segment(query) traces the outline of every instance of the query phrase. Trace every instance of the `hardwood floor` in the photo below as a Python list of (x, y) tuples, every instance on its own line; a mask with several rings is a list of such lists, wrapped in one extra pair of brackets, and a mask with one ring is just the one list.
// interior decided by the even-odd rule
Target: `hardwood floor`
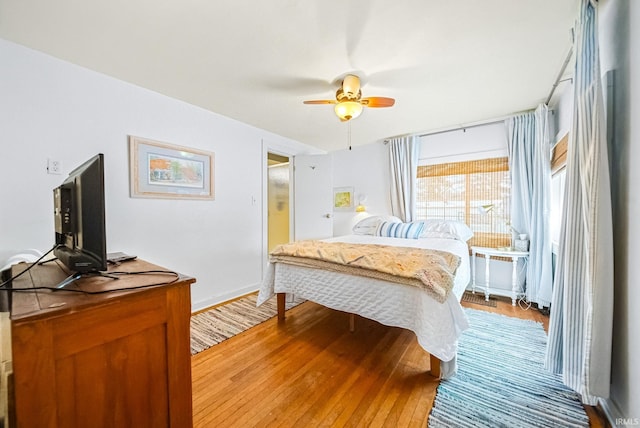
[[(387, 327), (370, 320), (357, 317), (355, 333), (349, 333), (348, 314), (331, 310), (307, 301), (287, 312), (286, 322), (279, 324), (274, 318), (192, 357), (194, 427), (303, 427), (338, 426), (425, 427), (439, 381), (426, 373), (429, 368), (429, 355), (420, 348), (412, 332), (398, 328)], [(533, 308), (527, 311), (511, 306), (510, 302), (500, 301), (496, 309), (469, 303), (465, 306), (548, 323), (548, 318)], [(589, 409), (594, 428), (605, 426), (594, 409)]]

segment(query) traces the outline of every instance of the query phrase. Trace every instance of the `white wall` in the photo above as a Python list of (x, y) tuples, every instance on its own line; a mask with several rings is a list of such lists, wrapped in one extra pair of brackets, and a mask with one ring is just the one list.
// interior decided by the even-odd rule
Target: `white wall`
[(351, 233), (351, 229), (356, 222), (369, 215), (391, 215), (390, 192), (390, 177), (388, 145), (379, 142), (355, 147), (351, 150), (343, 150), (332, 152), (333, 172), (333, 187), (353, 187), (355, 195), (366, 195), (366, 200), (362, 203), (367, 209), (366, 213), (356, 213), (355, 209), (349, 212), (339, 211), (334, 212), (334, 237)]
[[(176, 100), (67, 63), (0, 39), (0, 136), (3, 164), (0, 170), (0, 265), (10, 256), (25, 248), (50, 249), (54, 243), (52, 189), (61, 183), (70, 170), (98, 152), (105, 153), (105, 164), (107, 251), (127, 251), (156, 264), (196, 277), (197, 282), (192, 288), (193, 310), (257, 289), (264, 265), (262, 208), (264, 162), (262, 141), (266, 139), (294, 154), (320, 152), (312, 148)], [(215, 152), (215, 201), (194, 201), (129, 198), (128, 134)], [(61, 161), (63, 175), (49, 175), (46, 171), (47, 157)]]
[(552, 146), (557, 143), (570, 131), (572, 124), (573, 89), (573, 80), (565, 82), (555, 90), (561, 95), (558, 99), (556, 105), (550, 106), (553, 116), (554, 127), (556, 131), (554, 139), (552, 139)]
[(615, 88), (613, 96), (613, 141), (609, 142), (614, 230), (614, 327), (611, 394), (609, 399), (604, 402), (615, 424), (617, 418), (631, 418), (634, 425), (640, 424), (640, 339), (640, 312), (636, 309), (640, 298), (637, 263), (640, 252), (640, 179), (640, 170), (637, 166), (640, 162), (640, 123), (638, 119), (640, 115), (640, 3), (634, 0), (600, 0), (599, 5), (599, 36), (601, 59), (601, 71), (603, 75), (610, 70), (615, 70)]
[(488, 158), (508, 156), (507, 145), (507, 131), (504, 121), (494, 123), (449, 131), (421, 137), (421, 150), (420, 154), (421, 164), (434, 164), (452, 162), (458, 162)]

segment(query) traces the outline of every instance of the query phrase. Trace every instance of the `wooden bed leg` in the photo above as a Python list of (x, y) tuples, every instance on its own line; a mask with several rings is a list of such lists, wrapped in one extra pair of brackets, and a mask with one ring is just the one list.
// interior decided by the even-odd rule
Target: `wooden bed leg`
[(355, 315), (354, 313), (350, 313), (349, 316), (349, 330), (351, 333), (355, 332)]
[(284, 321), (285, 319), (285, 314), (286, 304), (285, 306), (286, 298), (286, 293), (277, 293), (277, 315), (278, 321)]
[(440, 368), (441, 361), (436, 357), (434, 355), (430, 354), (430, 374), (436, 378), (440, 378), (441, 373)]

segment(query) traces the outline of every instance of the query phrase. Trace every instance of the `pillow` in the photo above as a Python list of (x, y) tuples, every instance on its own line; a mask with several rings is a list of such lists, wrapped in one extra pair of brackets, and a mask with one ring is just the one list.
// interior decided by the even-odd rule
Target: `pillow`
[(396, 223), (400, 223), (403, 221), (397, 217), (388, 215), (382, 216), (372, 216), (365, 218), (361, 220), (353, 226), (352, 230), (354, 234), (359, 235), (375, 235), (381, 222), (387, 222)]
[(458, 239), (464, 242), (468, 241), (474, 235), (470, 228), (463, 222), (454, 220), (434, 219), (423, 220), (424, 225), (421, 237), (424, 238), (435, 238)]
[(379, 226), (376, 235), (378, 236), (402, 238), (414, 239), (418, 239), (421, 235), (424, 225), (423, 221), (416, 221), (418, 222), (402, 223), (382, 222)]

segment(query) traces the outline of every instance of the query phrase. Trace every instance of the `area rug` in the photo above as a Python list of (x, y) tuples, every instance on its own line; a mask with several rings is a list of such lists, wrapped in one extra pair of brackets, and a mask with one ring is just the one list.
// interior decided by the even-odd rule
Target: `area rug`
[(484, 299), (485, 297), (484, 293), (473, 294), (473, 292), (465, 291), (462, 297), (461, 301), (481, 305), (491, 307), (497, 307), (497, 302), (495, 298), (490, 297), (488, 301)]
[[(197, 314), (191, 317), (191, 354), (194, 355), (265, 321), (277, 315), (277, 304), (275, 296), (256, 308), (257, 292)], [(289, 309), (305, 301), (300, 299), (286, 302), (286, 308)]]
[(441, 381), (427, 425), (432, 428), (445, 427), (589, 427), (589, 421), (578, 395), (562, 384), (560, 376), (549, 373), (543, 367), (547, 337), (541, 324), (468, 308), (464, 310), (469, 318), (470, 328), (460, 337), (458, 355), (458, 373), (450, 379)]

